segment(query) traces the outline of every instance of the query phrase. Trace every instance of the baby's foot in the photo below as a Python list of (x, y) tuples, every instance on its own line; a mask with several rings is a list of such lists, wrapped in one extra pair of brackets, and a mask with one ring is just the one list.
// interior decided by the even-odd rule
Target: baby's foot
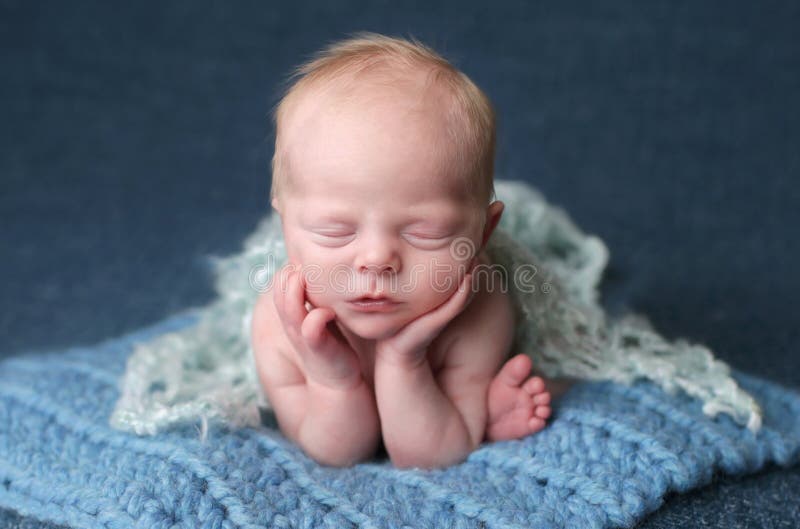
[(490, 384), (488, 392), (488, 423), (486, 437), (490, 441), (517, 439), (539, 431), (545, 426), (545, 420), (551, 415), (550, 394), (547, 390), (543, 379), (537, 376), (529, 377), (532, 365), (531, 359), (523, 354), (519, 354), (506, 362)]

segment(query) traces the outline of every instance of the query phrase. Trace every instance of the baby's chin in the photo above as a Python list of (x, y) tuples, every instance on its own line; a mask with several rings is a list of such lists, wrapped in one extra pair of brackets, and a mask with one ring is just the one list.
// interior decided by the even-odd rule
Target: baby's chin
[(366, 315), (348, 315), (344, 317), (339, 317), (340, 323), (353, 333), (364, 339), (371, 340), (378, 340), (387, 338), (397, 333), (406, 323), (393, 314), (368, 314)]

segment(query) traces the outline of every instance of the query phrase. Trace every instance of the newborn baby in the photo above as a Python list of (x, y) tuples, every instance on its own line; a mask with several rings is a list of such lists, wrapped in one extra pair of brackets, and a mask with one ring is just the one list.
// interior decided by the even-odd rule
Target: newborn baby
[(541, 377), (532, 376), (531, 360), (523, 354), (513, 356), (514, 314), (507, 290), (483, 279), (491, 263), (483, 250), (503, 212), (503, 202), (493, 201), (495, 122), (489, 99), (465, 76), (430, 49), (418, 43), (364, 33), (331, 46), (297, 71), (298, 78), (280, 102), (275, 113), (276, 137), (271, 204), (280, 217), (288, 259), (256, 304), (252, 322), (252, 341), (259, 378), (282, 432), (322, 465), (346, 466), (371, 458), (382, 443), (394, 466), (433, 468), (459, 463), (482, 442), (519, 438), (542, 429), (550, 413), (550, 396)]

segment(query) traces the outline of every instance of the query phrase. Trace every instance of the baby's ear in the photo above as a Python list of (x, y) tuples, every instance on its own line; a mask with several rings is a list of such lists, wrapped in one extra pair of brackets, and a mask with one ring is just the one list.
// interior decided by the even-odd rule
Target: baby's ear
[(498, 224), (502, 215), (504, 208), (504, 203), (500, 201), (495, 201), (487, 207), (486, 222), (482, 239), (481, 250), (485, 247), (491, 235)]
[(278, 201), (277, 197), (276, 197), (271, 200), (271, 204), (272, 208), (280, 214), (279, 202)]

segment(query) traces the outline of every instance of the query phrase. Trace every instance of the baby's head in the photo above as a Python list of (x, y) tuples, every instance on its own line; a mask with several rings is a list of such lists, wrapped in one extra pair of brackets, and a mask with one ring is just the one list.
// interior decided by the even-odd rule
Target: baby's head
[[(296, 68), (291, 78), (295, 80), (278, 103), (273, 114), (276, 132), (275, 153), (272, 160), (272, 185), (270, 199), (280, 201), (284, 190), (292, 188), (292, 154), (304, 156), (303, 148), (307, 147), (309, 138), (298, 134), (298, 128), (311, 119), (326, 112), (331, 119), (354, 110), (360, 118), (378, 122), (382, 105), (401, 97), (406, 98), (408, 119), (427, 124), (437, 143), (433, 145), (448, 176), (458, 179), (459, 189), (475, 203), (485, 209), (494, 197), (493, 176), (496, 131), (494, 110), (488, 98), (471, 80), (434, 51), (420, 43), (368, 33), (362, 33), (353, 38), (335, 43), (318, 53), (314, 59)], [(327, 141), (339, 140), (328, 135)]]
[[(493, 173), (495, 142), (495, 117), (490, 101), (479, 88), (438, 54), (421, 44), (374, 34), (364, 34), (333, 44), (295, 71), (294, 80), (274, 112), (276, 135), (271, 202), (281, 217), (289, 262), (318, 269), (322, 278), (307, 277), (309, 301), (318, 306), (331, 306), (343, 321), (349, 299), (382, 293), (399, 301), (394, 324), (434, 308), (451, 294), (473, 258), (485, 244), (502, 214), (503, 203), (494, 202)], [(360, 330), (375, 329), (375, 316), (371, 321)], [(330, 291), (334, 282), (344, 288), (337, 293)], [(365, 318), (350, 318), (355, 328)]]

